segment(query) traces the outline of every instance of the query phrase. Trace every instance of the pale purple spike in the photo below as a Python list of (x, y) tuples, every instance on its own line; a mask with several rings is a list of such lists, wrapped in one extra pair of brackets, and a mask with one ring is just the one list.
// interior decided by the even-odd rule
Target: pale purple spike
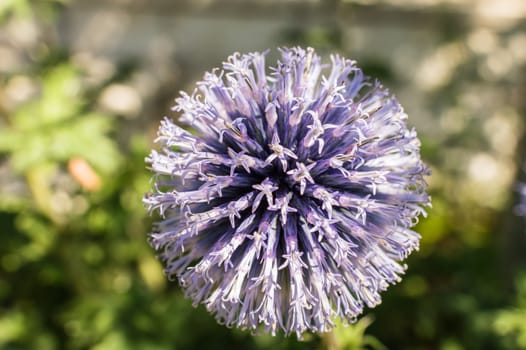
[(160, 146), (145, 159), (154, 174), (152, 191), (145, 196), (144, 202), (150, 212), (157, 211), (161, 216), (149, 238), (151, 245), (159, 251), (169, 277), (178, 279), (183, 290), (195, 305), (203, 304), (222, 324), (274, 334), (280, 330), (286, 333), (326, 332), (334, 327), (336, 317), (351, 323), (363, 312), (364, 306), (373, 307), (381, 302), (380, 293), (399, 280), (406, 268), (402, 262), (418, 245), (420, 236), (411, 229), (430, 202), (423, 177), (429, 173), (419, 156), (420, 144), (415, 131), (406, 127), (407, 116), (397, 101), (379, 83), (369, 80), (352, 61), (337, 55), (330, 56), (330, 64), (323, 65), (313, 49), (281, 48), (281, 57), (275, 66), (265, 67), (265, 53), (234, 54), (218, 69), (206, 74), (192, 94), (181, 93), (173, 109), (181, 114), (180, 121), (196, 129), (195, 135), (186, 131), (167, 118), (162, 121), (156, 141)]

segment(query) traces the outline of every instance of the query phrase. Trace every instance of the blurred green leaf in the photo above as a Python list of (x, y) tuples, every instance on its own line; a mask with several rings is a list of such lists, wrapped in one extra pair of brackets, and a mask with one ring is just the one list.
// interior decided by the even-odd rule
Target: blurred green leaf
[(28, 0), (2, 0), (0, 3), (0, 22), (6, 18), (10, 14), (14, 14), (18, 16), (22, 16), (27, 15), (30, 11), (30, 6)]
[(0, 345), (5, 344), (9, 342), (20, 338), (24, 336), (27, 329), (26, 326), (27, 320), (21, 312), (13, 311), (0, 316)]

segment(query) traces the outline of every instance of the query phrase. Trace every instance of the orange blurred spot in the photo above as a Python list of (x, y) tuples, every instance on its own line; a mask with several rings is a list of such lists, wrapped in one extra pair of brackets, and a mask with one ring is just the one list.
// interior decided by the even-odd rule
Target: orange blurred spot
[(89, 164), (85, 160), (81, 158), (76, 157), (69, 160), (68, 165), (68, 171), (77, 182), (85, 189), (89, 191), (96, 191), (100, 189), (101, 185), (101, 179)]

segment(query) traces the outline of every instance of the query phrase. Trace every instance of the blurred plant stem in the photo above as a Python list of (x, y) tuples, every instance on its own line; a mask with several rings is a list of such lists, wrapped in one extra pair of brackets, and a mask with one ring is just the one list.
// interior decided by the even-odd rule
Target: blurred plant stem
[(52, 220), (56, 224), (61, 224), (61, 221), (58, 215), (53, 211), (51, 203), (52, 201), (52, 192), (50, 188), (50, 182), (53, 171), (52, 172), (53, 165), (42, 164), (31, 167), (27, 170), (25, 175), (27, 180), (28, 186), (31, 192), (36, 208)]
[(336, 332), (333, 331), (324, 333), (321, 334), (322, 344), (322, 349), (335, 350), (343, 350), (343, 349), (340, 343), (336, 337), (335, 333)]
[(365, 333), (368, 326), (372, 324), (373, 320), (372, 316), (364, 316), (354, 324), (346, 325), (342, 324), (340, 321), (336, 322), (336, 327), (330, 332), (324, 333), (321, 335), (322, 343), (322, 349), (333, 350), (361, 350), (365, 349), (386, 350), (388, 349), (379, 340), (372, 336)]

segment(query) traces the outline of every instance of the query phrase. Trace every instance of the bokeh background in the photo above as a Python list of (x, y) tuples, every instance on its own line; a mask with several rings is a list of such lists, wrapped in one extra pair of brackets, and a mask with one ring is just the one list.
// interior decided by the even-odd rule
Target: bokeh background
[[(523, 166), (526, 155), (526, 0), (375, 0), (371, 1), (307, 0), (185, 0), (0, 0), (0, 349), (94, 349), (98, 350), (161, 349), (526, 349), (526, 222), (516, 215), (518, 182), (524, 181)], [(146, 239), (151, 223), (140, 200), (149, 187), (149, 176), (144, 163), (162, 116), (175, 116), (170, 109), (179, 90), (189, 91), (205, 71), (219, 65), (230, 53), (272, 49), (270, 56), (276, 57), (276, 47), (287, 45), (311, 46), (324, 55), (337, 52), (356, 60), (368, 74), (378, 78), (400, 99), (422, 140), (422, 155), (433, 171), (428, 180), (434, 204), (416, 228), (422, 235), (421, 250), (410, 257), (404, 280), (384, 293), (382, 305), (367, 311), (356, 324), (324, 335), (307, 335), (305, 339), (259, 336), (217, 325), (201, 306), (195, 310), (174, 283), (167, 281)]]

